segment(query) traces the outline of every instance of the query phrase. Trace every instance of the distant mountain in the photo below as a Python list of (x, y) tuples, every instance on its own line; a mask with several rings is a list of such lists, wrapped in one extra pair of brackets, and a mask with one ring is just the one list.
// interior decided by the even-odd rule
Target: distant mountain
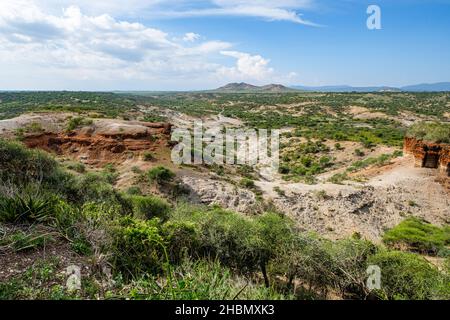
[(397, 87), (382, 86), (362, 87), (354, 87), (345, 85), (337, 86), (319, 86), (315, 87), (311, 86), (292, 86), (292, 88), (299, 90), (306, 91), (329, 92), (399, 92), (403, 91), (416, 92), (431, 92), (446, 91), (450, 91), (450, 82), (443, 82), (439, 83), (427, 84), (422, 84), (406, 86), (397, 88)]
[(257, 90), (259, 87), (246, 83), (242, 82), (240, 83), (230, 83), (215, 90), (216, 91), (230, 91), (228, 92), (237, 91), (250, 91)]
[(275, 92), (290, 92), (297, 91), (320, 92), (396, 92), (429, 92), (450, 91), (450, 82), (445, 82), (429, 84), (420, 84), (401, 87), (379, 86), (355, 87), (346, 85), (326, 86), (300, 86), (300, 85), (288, 87), (280, 84), (271, 84), (262, 86), (258, 86), (242, 82), (240, 83), (231, 83), (211, 91), (218, 92)]
[(404, 91), (424, 92), (443, 91), (450, 91), (450, 82), (439, 82), (441, 83), (437, 83), (429, 84), (427, 83), (423, 84), (413, 85), (401, 87), (401, 90)]
[(230, 83), (224, 86), (214, 90), (212, 91), (221, 92), (282, 92), (295, 91), (295, 89), (289, 88), (280, 84), (272, 84), (261, 86), (257, 86), (242, 82), (240, 83)]
[(306, 91), (329, 92), (395, 92), (402, 91), (398, 88), (384, 86), (364, 87), (355, 87), (344, 85), (340, 86), (320, 86), (316, 87), (302, 86), (292, 86), (292, 88), (299, 90)]

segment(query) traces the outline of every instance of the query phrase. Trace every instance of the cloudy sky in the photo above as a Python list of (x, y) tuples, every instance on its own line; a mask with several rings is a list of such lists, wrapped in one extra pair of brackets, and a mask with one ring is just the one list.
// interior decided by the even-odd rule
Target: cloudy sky
[[(245, 81), (257, 84), (278, 83), (289, 85), (402, 85), (426, 82), (450, 81), (450, 0), (369, 0), (281, 0), (273, 1), (251, 0), (65, 0), (0, 0), (0, 90), (177, 90), (210, 89), (229, 82)], [(381, 7), (382, 30), (368, 30), (366, 26), (367, 15), (366, 10), (371, 3)]]

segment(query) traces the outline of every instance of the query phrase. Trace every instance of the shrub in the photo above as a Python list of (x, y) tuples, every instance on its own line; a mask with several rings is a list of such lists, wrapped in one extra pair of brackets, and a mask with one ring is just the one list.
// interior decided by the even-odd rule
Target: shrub
[(174, 173), (169, 169), (163, 166), (157, 166), (157, 167), (150, 169), (147, 173), (147, 175), (150, 181), (153, 182), (160, 184), (171, 181), (175, 176), (175, 173)]
[(83, 163), (75, 162), (76, 163), (71, 163), (67, 165), (67, 169), (72, 170), (78, 173), (84, 173), (86, 172), (86, 168), (84, 164)]
[(67, 124), (66, 130), (68, 131), (72, 131), (76, 129), (81, 126), (91, 125), (94, 122), (90, 119), (86, 119), (82, 117), (73, 117), (75, 118), (70, 118)]
[(170, 209), (170, 205), (164, 199), (154, 196), (136, 196), (138, 195), (130, 197), (130, 199), (132, 204), (133, 210), (135, 217), (143, 219), (159, 218), (162, 220), (166, 220), (168, 217)]
[(440, 298), (446, 298), (437, 296), (438, 295), (444, 279), (437, 269), (432, 266), (423, 258), (415, 254), (396, 251), (385, 251), (377, 254), (369, 259), (369, 264), (379, 266), (381, 270), (381, 288), (380, 295), (388, 299), (403, 300), (420, 300)]
[(53, 207), (55, 203), (55, 200), (51, 198), (43, 198), (35, 197), (28, 195), (24, 196), (17, 195), (12, 197), (0, 197), (0, 222), (44, 222), (48, 220), (50, 215), (53, 213)]
[(356, 156), (361, 157), (365, 155), (365, 153), (359, 149), (355, 149), (355, 152), (354, 152)]
[(169, 221), (163, 225), (163, 232), (168, 244), (167, 247), (171, 262), (180, 262), (184, 258), (191, 257), (198, 257), (198, 249), (201, 243), (200, 238), (200, 226), (193, 222), (187, 221)]
[(254, 181), (248, 178), (244, 178), (240, 180), (239, 185), (242, 187), (246, 188), (251, 189), (255, 188), (255, 184)]
[(347, 173), (343, 172), (345, 173), (339, 173), (335, 174), (327, 180), (335, 184), (342, 184), (344, 181), (348, 179), (348, 177)]
[(100, 173), (90, 172), (86, 174), (81, 176), (75, 181), (74, 188), (76, 193), (73, 200), (82, 203), (91, 201), (102, 202), (102, 201), (109, 202), (116, 202), (118, 198), (118, 195), (104, 174)]
[(132, 278), (140, 274), (155, 274), (164, 270), (164, 265), (166, 261), (165, 250), (165, 243), (164, 239), (160, 233), (158, 220), (140, 220), (129, 217), (125, 217), (120, 219), (118, 224), (113, 228), (113, 245), (112, 249), (113, 255), (112, 260), (116, 271), (120, 272), (127, 278)]
[(0, 139), (0, 180), (3, 182), (9, 182), (18, 185), (24, 185), (36, 181), (53, 186), (64, 183), (64, 180), (67, 179), (56, 161), (48, 154), (42, 151), (28, 149), (20, 143), (8, 141)]
[(406, 219), (395, 227), (387, 231), (383, 236), (383, 240), (387, 245), (395, 247), (405, 245), (409, 247), (410, 249), (424, 253), (432, 254), (436, 254), (443, 248), (444, 248), (450, 244), (450, 227), (448, 226), (440, 228), (415, 217), (411, 217)]
[(42, 231), (40, 232), (32, 228), (26, 232), (20, 230), (14, 233), (0, 239), (0, 245), (1, 251), (6, 252), (10, 250), (15, 252), (22, 251), (26, 251), (38, 248), (45, 247), (47, 243), (55, 241), (51, 234), (47, 232), (43, 233)]
[(335, 143), (335, 145), (334, 146), (336, 150), (344, 150), (344, 149), (340, 143)]
[(145, 152), (144, 152), (143, 156), (143, 160), (146, 161), (153, 161), (155, 159), (152, 153), (147, 151)]
[(434, 122), (421, 122), (411, 126), (407, 132), (407, 136), (422, 140), (439, 143), (450, 143), (450, 124)]
[(137, 186), (132, 186), (130, 187), (126, 190), (126, 194), (131, 195), (142, 195), (142, 190)]

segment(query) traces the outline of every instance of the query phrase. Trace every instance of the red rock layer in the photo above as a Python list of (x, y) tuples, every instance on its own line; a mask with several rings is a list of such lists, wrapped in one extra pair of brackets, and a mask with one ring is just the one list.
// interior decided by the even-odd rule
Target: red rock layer
[(437, 163), (437, 166), (442, 174), (449, 176), (450, 172), (450, 144), (445, 144), (433, 143), (415, 139), (415, 138), (406, 137), (404, 141), (404, 152), (410, 154), (414, 155), (415, 161), (415, 165), (421, 167), (426, 166), (430, 163), (429, 158), (436, 159)]
[(152, 152), (159, 149), (168, 147), (170, 140), (170, 133), (171, 129), (170, 124), (164, 123), (139, 123), (143, 125), (149, 129), (143, 132), (112, 132), (111, 134), (104, 132), (90, 132), (90, 130), (80, 130), (79, 132), (59, 133), (44, 133), (26, 137), (24, 143), (30, 148), (38, 148), (61, 155), (66, 155), (80, 160), (85, 163), (92, 165), (100, 165), (105, 163), (122, 161), (136, 153), (139, 154), (148, 151)]

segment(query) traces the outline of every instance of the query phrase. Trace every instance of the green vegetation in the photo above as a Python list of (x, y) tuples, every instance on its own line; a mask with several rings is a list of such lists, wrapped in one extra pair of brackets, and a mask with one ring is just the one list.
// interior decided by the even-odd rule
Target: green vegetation
[(247, 178), (242, 178), (239, 183), (239, 185), (243, 187), (248, 189), (252, 189), (256, 187), (255, 186), (254, 180)]
[[(332, 241), (297, 228), (293, 222), (283, 214), (270, 209), (254, 215), (244, 215), (219, 208), (188, 204), (175, 191), (163, 197), (149, 194), (156, 189), (159, 193), (168, 186), (177, 187), (175, 173), (161, 165), (144, 172), (137, 167), (132, 169), (143, 185), (129, 187), (124, 193), (114, 189), (119, 174), (112, 163), (95, 172), (89, 171), (80, 163), (69, 163), (64, 167), (46, 153), (27, 149), (19, 143), (0, 140), (0, 255), (10, 258), (24, 251), (31, 255), (51, 248), (57, 257), (33, 260), (24, 273), (11, 275), (0, 282), (0, 299), (321, 299), (337, 295), (345, 299), (363, 299), (375, 295), (381, 299), (450, 299), (448, 260), (437, 268), (419, 254), (448, 257), (449, 227), (438, 227), (417, 219), (408, 219), (385, 233), (382, 245), (377, 245), (358, 236)], [(0, 92), (0, 119), (7, 119), (29, 111), (69, 111), (81, 114), (70, 119), (67, 127), (69, 131), (92, 122), (84, 117), (118, 117), (148, 121), (164, 121), (157, 109), (167, 109), (197, 116), (220, 114), (240, 119), (250, 128), (291, 128), (281, 149), (281, 172), (286, 179), (297, 179), (313, 184), (317, 175), (342, 165), (331, 153), (342, 149), (343, 140), (362, 144), (354, 153), (362, 158), (378, 145), (401, 147), (406, 129), (401, 122), (392, 117), (407, 112), (438, 120), (443, 119), (450, 100), (449, 93), (304, 93), (300, 92), (274, 93), (129, 93), (125, 94), (70, 92), (7, 93)], [(330, 178), (335, 183), (342, 183), (353, 172), (375, 165), (384, 165), (402, 152), (396, 152), (354, 162), (342, 173)], [(70, 293), (65, 285), (67, 278), (63, 273), (67, 260), (74, 252), (84, 270), (81, 289)], [(412, 127), (410, 135), (435, 141), (448, 142), (448, 127), (428, 124)], [(257, 193), (255, 185), (256, 172), (249, 166), (238, 166), (235, 173), (241, 177), (236, 183)], [(379, 265), (382, 273), (382, 289), (371, 293), (366, 285), (368, 265)], [(349, 106), (363, 107), (386, 116), (366, 119), (355, 117), (349, 112)], [(31, 125), (16, 132), (18, 138), (43, 129), (36, 125)], [(211, 171), (224, 178), (230, 170), (223, 166), (210, 166)], [(323, 190), (316, 193), (317, 200), (329, 197)], [(157, 110), (146, 114), (141, 112), (142, 106)], [(153, 161), (153, 155), (147, 153), (142, 155), (145, 161)], [(280, 188), (273, 188), (279, 195), (285, 194)], [(108, 275), (102, 270), (109, 268), (112, 274)]]
[(86, 119), (82, 117), (73, 117), (75, 118), (70, 118), (67, 124), (67, 126), (66, 130), (68, 131), (72, 131), (76, 129), (81, 126), (85, 126), (90, 125), (94, 122), (90, 119)]
[(150, 219), (156, 217), (164, 220), (168, 217), (170, 206), (167, 202), (162, 199), (158, 197), (152, 196), (139, 196), (135, 195), (130, 198), (133, 208), (133, 212), (136, 217), (143, 219)]
[(448, 255), (450, 251), (448, 247), (450, 244), (450, 227), (448, 226), (440, 228), (417, 218), (411, 217), (401, 222), (400, 224), (386, 232), (383, 237), (383, 241), (388, 245), (392, 247), (407, 246), (409, 249), (423, 253), (436, 255), (437, 254), (444, 254)]
[(335, 174), (327, 180), (331, 182), (337, 184), (342, 184), (344, 181), (349, 179), (349, 173), (356, 172), (371, 166), (382, 166), (387, 164), (394, 158), (402, 156), (404, 152), (398, 150), (390, 154), (383, 154), (377, 157), (369, 157), (363, 160), (356, 161), (348, 167), (346, 169), (344, 172)]
[(396, 251), (382, 251), (369, 259), (370, 263), (379, 266), (382, 271), (381, 277), (383, 284), (381, 291), (379, 293), (382, 298), (400, 300), (423, 300), (432, 298), (436, 298), (449, 293), (450, 278), (439, 273), (437, 269), (432, 267), (424, 258), (414, 254)]
[(140, 101), (139, 97), (133, 97), (125, 95), (119, 95), (111, 93), (72, 92), (71, 92), (0, 92), (0, 119), (5, 119), (15, 117), (26, 112), (55, 111), (65, 111), (81, 113), (84, 112), (93, 112), (97, 113), (97, 117), (104, 115), (105, 116), (114, 118), (125, 112), (137, 109), (136, 105)]
[(174, 173), (169, 169), (163, 166), (157, 166), (157, 167), (150, 169), (147, 173), (148, 179), (149, 177), (150, 182), (155, 182), (158, 184), (160, 184), (171, 181), (175, 176), (175, 173)]
[(421, 140), (438, 143), (450, 143), (450, 124), (446, 123), (431, 122), (421, 122), (417, 123), (410, 127), (406, 134), (409, 136)]
[(145, 152), (144, 152), (143, 156), (143, 160), (146, 161), (153, 161), (155, 159), (152, 153), (148, 151), (147, 151)]
[[(30, 252), (39, 251), (45, 246), (64, 246), (96, 264), (106, 264), (112, 267), (112, 282), (105, 281), (101, 273), (93, 272), (84, 275), (81, 290), (71, 292), (64, 286), (66, 279), (61, 270), (66, 267), (57, 255), (53, 260), (34, 261), (27, 271), (9, 278), (0, 284), (0, 299), (72, 299), (76, 298), (183, 299), (205, 298), (230, 299), (297, 299), (326, 298), (331, 291), (345, 298), (363, 299), (371, 294), (365, 284), (367, 267), (373, 263), (381, 267), (383, 288), (375, 294), (381, 299), (449, 299), (448, 276), (446, 269), (441, 271), (416, 254), (397, 251), (389, 251), (357, 236), (337, 241), (331, 241), (297, 229), (291, 220), (279, 213), (268, 212), (253, 216), (246, 216), (216, 207), (194, 206), (181, 201), (171, 203), (156, 196), (124, 195), (114, 190), (103, 172), (71, 176), (49, 157), (37, 151), (28, 150), (18, 144), (2, 142), (3, 156), (20, 155), (22, 160), (13, 167), (9, 162), (7, 172), (0, 172), (9, 179), (2, 181), (0, 203), (0, 254), (11, 254), (26, 250)], [(448, 230), (415, 221), (408, 221), (386, 233), (385, 242), (405, 241), (421, 249), (448, 246)], [(44, 167), (33, 169), (40, 170), (49, 166), (71, 181), (70, 185), (54, 186), (48, 182), (35, 184), (43, 178), (31, 174), (25, 179), (19, 168), (29, 168), (37, 156), (46, 159)], [(413, 240), (401, 236), (410, 232), (401, 232), (412, 225), (423, 233)], [(116, 171), (112, 165), (107, 165), (103, 171)], [(327, 197), (326, 193), (318, 191), (317, 197)], [(91, 264), (88, 270), (97, 270)], [(164, 172), (168, 172), (160, 168), (155, 172)], [(295, 287), (293, 282), (304, 284)]]
[(382, 166), (386, 164), (391, 160), (394, 158), (399, 157), (403, 155), (402, 151), (395, 151), (394, 153), (390, 154), (383, 154), (377, 157), (370, 157), (363, 160), (357, 161), (354, 163), (348, 168), (347, 167), (347, 172), (354, 172), (368, 167), (373, 165)]

